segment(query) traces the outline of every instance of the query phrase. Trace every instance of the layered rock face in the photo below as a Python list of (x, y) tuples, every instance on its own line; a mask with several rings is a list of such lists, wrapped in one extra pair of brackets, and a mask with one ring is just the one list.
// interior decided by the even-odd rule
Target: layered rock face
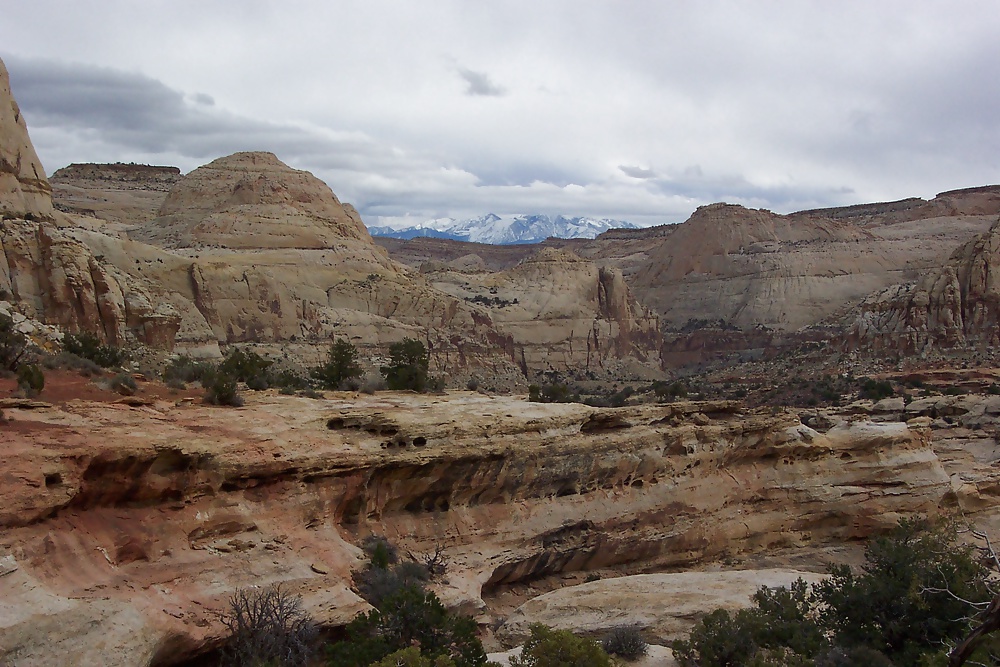
[(794, 329), (817, 321), (853, 299), (859, 299), (892, 278), (885, 275), (887, 262), (870, 233), (852, 224), (819, 218), (782, 216), (761, 210), (749, 210), (737, 205), (715, 204), (700, 208), (651, 254), (647, 263), (635, 276), (633, 287), (669, 326), (679, 327), (691, 320), (720, 318), (742, 327), (761, 325), (784, 329)]
[[(180, 170), (175, 167), (128, 164), (72, 164), (56, 171), (49, 179), (53, 189), (53, 197), (57, 210), (78, 216), (93, 218), (123, 226), (147, 222), (155, 217), (169, 190), (181, 177)], [(110, 231), (107, 225), (100, 225), (103, 231)]]
[(532, 404), (516, 399), (457, 392), (446, 399), (404, 394), (344, 395), (322, 402), (255, 393), (242, 411), (160, 401), (141, 407), (73, 401), (61, 407), (8, 403), (0, 441), (8, 474), (3, 480), (5, 503), (0, 515), (0, 590), (6, 611), (0, 617), (0, 657), (38, 666), (67, 659), (103, 665), (170, 664), (206, 649), (222, 637), (215, 615), (235, 588), (286, 581), (289, 591), (302, 594), (307, 610), (326, 625), (342, 625), (365, 605), (350, 590), (350, 571), (363, 560), (355, 545), (371, 531), (388, 536), (405, 552), (430, 553), (439, 545), (449, 558), (448, 580), (437, 588), (447, 603), (472, 612), (482, 608), (482, 596), (499, 587), (555, 573), (618, 567), (653, 568), (690, 565), (721, 556), (864, 537), (911, 512), (932, 513), (942, 504), (973, 503), (974, 488), (957, 495), (923, 432), (899, 424), (844, 423), (824, 435), (801, 425), (792, 414), (740, 414), (738, 405), (722, 402), (598, 409), (576, 404)]
[(510, 335), (525, 370), (599, 369), (613, 365), (625, 359), (634, 359), (654, 368), (659, 366), (658, 352), (660, 341), (657, 317), (633, 297), (620, 271), (611, 267), (603, 268), (566, 250), (545, 247), (509, 270), (491, 273), (464, 266), (459, 271), (449, 266), (425, 266), (426, 275), (434, 287), (478, 306), (505, 332)]
[(915, 354), (943, 348), (994, 346), (1000, 342), (1000, 228), (1000, 220), (988, 232), (964, 244), (953, 253), (946, 266), (927, 273), (917, 282), (896, 285), (871, 295), (861, 305), (844, 343), (849, 348), (867, 348), (889, 353)]
[(0, 60), (0, 213), (4, 219), (13, 218), (52, 219), (51, 187), (29, 138), (25, 121), (11, 92), (9, 74), (4, 64)]

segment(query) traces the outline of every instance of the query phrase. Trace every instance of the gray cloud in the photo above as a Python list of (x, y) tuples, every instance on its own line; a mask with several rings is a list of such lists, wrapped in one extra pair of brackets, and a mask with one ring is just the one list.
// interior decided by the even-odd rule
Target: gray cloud
[(683, 221), (697, 205), (723, 200), (782, 211), (924, 195), (952, 188), (1000, 182), (999, 14), (989, 0), (970, 0), (958, 11), (939, 3), (749, 3), (575, 2), (471, 4), (456, 0), (417, 4), (351, 3), (349, 30), (342, 0), (303, 0), (277, 10), (262, 1), (237, 16), (224, 0), (204, 0), (195, 8), (113, 0), (96, 4), (37, 0), (5, 6), (0, 43), (37, 150), (50, 171), (71, 161), (147, 161), (192, 168), (235, 150), (271, 150), (292, 166), (312, 171), (371, 219), (510, 212), (591, 215), (651, 223)]
[(506, 90), (492, 82), (488, 74), (463, 68), (459, 68), (458, 73), (467, 85), (466, 90), (466, 94), (472, 96), (501, 96), (506, 94)]
[(652, 169), (648, 169), (636, 166), (620, 165), (617, 167), (621, 172), (633, 178), (640, 179), (650, 179), (656, 177), (656, 173)]

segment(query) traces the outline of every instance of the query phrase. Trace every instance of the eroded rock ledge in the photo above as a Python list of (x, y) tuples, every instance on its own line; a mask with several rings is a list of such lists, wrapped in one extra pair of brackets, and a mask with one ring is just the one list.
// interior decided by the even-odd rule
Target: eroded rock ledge
[(546, 405), (465, 392), (444, 396), (336, 394), (330, 401), (254, 393), (240, 410), (164, 402), (136, 407), (75, 401), (57, 407), (9, 408), (0, 435), (5, 464), (0, 522), (0, 656), (25, 665), (47, 664), (71, 654), (81, 663), (113, 665), (172, 664), (210, 648), (221, 636), (213, 615), (235, 588), (286, 581), (322, 623), (339, 626), (366, 605), (350, 590), (350, 569), (360, 566), (358, 540), (372, 531), (384, 534), (414, 554), (444, 547), (452, 565), (439, 593), (448, 603), (481, 612), (484, 590), (557, 572), (621, 566), (652, 570), (762, 549), (862, 537), (910, 512), (931, 512), (958, 499), (924, 432), (899, 423), (845, 423), (823, 434), (804, 426), (791, 413), (742, 414), (738, 404), (717, 401), (601, 410), (577, 404)]

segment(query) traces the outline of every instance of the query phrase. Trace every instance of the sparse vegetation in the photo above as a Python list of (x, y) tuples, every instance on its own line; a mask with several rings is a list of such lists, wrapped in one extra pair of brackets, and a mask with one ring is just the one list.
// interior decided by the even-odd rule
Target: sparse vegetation
[(42, 391), (45, 384), (45, 380), (43, 372), (39, 366), (35, 364), (22, 364), (18, 367), (17, 374), (17, 384), (20, 391), (25, 396), (29, 398), (33, 398), (39, 395)]
[(92, 332), (84, 331), (76, 334), (70, 333), (63, 336), (62, 346), (65, 351), (91, 361), (104, 368), (120, 367), (128, 358), (127, 352), (115, 345), (105, 344)]
[(535, 402), (548, 403), (575, 402), (579, 400), (579, 394), (573, 395), (567, 385), (557, 382), (553, 382), (540, 385), (536, 384), (529, 385), (529, 401)]
[(270, 386), (269, 369), (273, 363), (270, 359), (265, 358), (253, 351), (240, 348), (231, 348), (224, 359), (219, 365), (217, 370), (218, 374), (229, 377), (236, 381), (247, 383), (250, 389), (259, 390), (266, 389)]
[(121, 373), (114, 376), (110, 382), (110, 389), (123, 396), (130, 396), (135, 394), (138, 388), (134, 378), (129, 374)]
[(239, 395), (236, 378), (222, 372), (213, 370), (202, 378), (202, 384), (205, 390), (204, 398), (205, 402), (215, 405), (235, 407), (241, 407), (244, 403), (243, 397)]

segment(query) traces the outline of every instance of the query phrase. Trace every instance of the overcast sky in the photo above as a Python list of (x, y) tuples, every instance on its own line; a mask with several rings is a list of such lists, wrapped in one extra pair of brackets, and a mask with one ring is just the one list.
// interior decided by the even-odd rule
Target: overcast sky
[(942, 190), (1000, 182), (1000, 6), (994, 1), (670, 1), (662, 0), (399, 1), (123, 0), (0, 0), (0, 50), (37, 151), (49, 173), (72, 162), (134, 162), (180, 166), (185, 171), (239, 150), (265, 150), (324, 179), (342, 200), (356, 204), (368, 224), (495, 213), (541, 213), (609, 217), (647, 224), (682, 221), (700, 204), (723, 201), (779, 211), (933, 195)]

